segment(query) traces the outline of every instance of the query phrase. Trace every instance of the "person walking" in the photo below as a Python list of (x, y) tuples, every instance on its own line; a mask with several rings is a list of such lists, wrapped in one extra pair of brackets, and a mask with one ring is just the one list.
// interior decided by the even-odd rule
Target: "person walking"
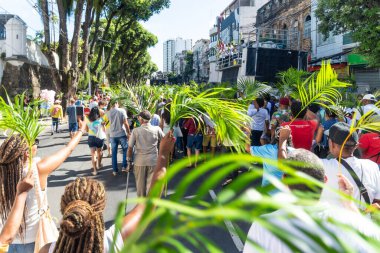
[(187, 149), (187, 154), (189, 161), (189, 163), (188, 168), (192, 167), (192, 162), (191, 157), (193, 147), (195, 150), (195, 158), (194, 167), (197, 167), (197, 163), (200, 152), (202, 149), (203, 136), (200, 130), (197, 126), (195, 119), (191, 118), (187, 118), (189, 119), (186, 119), (184, 124), (184, 128), (188, 130), (187, 143), (186, 147)]
[(54, 129), (55, 127), (55, 132), (58, 133), (59, 120), (63, 118), (63, 110), (61, 104), (60, 106), (61, 102), (60, 100), (55, 100), (54, 104), (50, 110), (50, 114), (52, 118), (52, 130), (51, 135), (55, 134), (54, 133)]
[(86, 129), (88, 133), (88, 145), (91, 150), (91, 158), (93, 169), (92, 175), (97, 175), (97, 170), (103, 167), (101, 163), (103, 154), (102, 155), (102, 150), (105, 140), (106, 136), (104, 127), (102, 124), (103, 120), (100, 116), (99, 107), (94, 107), (90, 112), (88, 119), (90, 120), (87, 123)]
[(75, 99), (71, 97), (70, 101), (70, 105), (67, 107), (66, 112), (66, 113), (68, 117), (68, 122), (69, 128), (70, 138), (74, 138), (73, 137), (78, 130), (77, 115), (75, 103)]
[(126, 159), (128, 147), (128, 137), (131, 133), (129, 124), (128, 123), (128, 119), (127, 114), (125, 110), (120, 108), (117, 100), (110, 100), (111, 110), (107, 113), (107, 117), (110, 123), (110, 137), (112, 152), (112, 160), (113, 174), (115, 177), (118, 173), (117, 154), (119, 144), (121, 145), (123, 153), (122, 172), (127, 172), (127, 161)]
[[(148, 110), (144, 110), (138, 115), (138, 119), (140, 123), (140, 127), (133, 129), (129, 142), (127, 160), (131, 165), (133, 154), (133, 150), (135, 150), (134, 157), (134, 174), (136, 179), (137, 197), (146, 197), (150, 187), (155, 166), (156, 166), (158, 153), (158, 144), (164, 136), (164, 134), (160, 127), (156, 126), (152, 126), (150, 122), (151, 118), (151, 114)], [(131, 166), (128, 167), (130, 170)]]
[[(82, 136), (85, 129), (85, 124), (81, 121), (79, 121), (80, 128), (68, 144), (53, 154), (43, 158), (36, 157), (38, 141), (35, 142), (32, 149), (33, 161), (32, 168), (29, 167), (28, 158), (30, 154), (24, 140), (19, 135), (13, 135), (4, 141), (0, 147), (0, 178), (2, 178), (0, 196), (0, 223), (4, 225), (10, 214), (11, 209), (16, 197), (16, 184), (32, 169), (33, 175), (34, 183), (40, 186), (41, 194), (46, 198), (47, 190), (47, 179), (49, 175), (60, 167), (60, 166), (67, 158), (78, 144)], [(40, 218), (39, 209), (35, 189), (28, 192), (24, 217), (23, 226), (21, 226), (18, 234), (9, 248), (9, 252), (13, 252), (34, 253), (35, 242)]]

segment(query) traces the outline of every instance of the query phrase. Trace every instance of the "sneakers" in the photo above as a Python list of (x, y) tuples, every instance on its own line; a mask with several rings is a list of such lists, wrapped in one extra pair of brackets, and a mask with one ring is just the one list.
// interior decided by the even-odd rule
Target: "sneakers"
[(114, 175), (112, 176), (117, 176), (118, 173), (116, 172), (111, 173)]
[(127, 173), (128, 171), (128, 169), (124, 167), (122, 167), (122, 171), (123, 173)]

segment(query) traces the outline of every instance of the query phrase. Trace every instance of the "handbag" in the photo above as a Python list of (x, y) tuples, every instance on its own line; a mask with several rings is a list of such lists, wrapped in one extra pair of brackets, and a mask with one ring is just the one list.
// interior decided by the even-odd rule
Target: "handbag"
[(98, 128), (97, 135), (96, 133), (96, 138), (103, 140), (107, 138), (105, 137), (107, 137), (105, 132), (103, 131), (101, 123)]
[(37, 163), (33, 163), (32, 170), (33, 168), (34, 183), (35, 193), (38, 204), (38, 214), (40, 217), (36, 236), (34, 252), (39, 252), (41, 248), (45, 246), (46, 244), (51, 243), (57, 241), (59, 234), (58, 230), (51, 216), (49, 207), (47, 201), (47, 197), (46, 193), (43, 193), (41, 189), (38, 174), (38, 170), (36, 164)]

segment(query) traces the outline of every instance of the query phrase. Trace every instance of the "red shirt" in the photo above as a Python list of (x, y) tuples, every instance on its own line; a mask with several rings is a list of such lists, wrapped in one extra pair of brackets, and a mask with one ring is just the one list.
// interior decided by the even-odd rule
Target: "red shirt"
[(376, 133), (368, 133), (362, 135), (359, 140), (359, 147), (363, 150), (363, 155), (362, 153), (364, 159), (369, 159), (378, 164), (380, 164), (380, 156), (379, 158), (380, 152), (380, 134)]
[(192, 119), (186, 119), (185, 123), (184, 124), (184, 128), (188, 130), (188, 135), (195, 135), (197, 133), (197, 129), (194, 119), (190, 118)]
[(317, 121), (311, 120), (296, 120), (292, 123), (288, 122), (281, 124), (281, 126), (285, 126), (289, 125), (291, 131), (294, 148), (299, 149), (297, 148), (302, 148), (307, 150), (311, 150), (312, 144), (314, 137), (315, 132), (318, 126), (318, 125)]

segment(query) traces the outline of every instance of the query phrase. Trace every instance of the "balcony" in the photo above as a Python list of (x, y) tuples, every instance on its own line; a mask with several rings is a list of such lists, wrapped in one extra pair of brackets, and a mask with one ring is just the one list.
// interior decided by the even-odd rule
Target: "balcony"
[(234, 53), (230, 55), (221, 56), (217, 61), (217, 65), (216, 69), (217, 71), (221, 71), (229, 68), (240, 67), (242, 63), (242, 52), (237, 52), (239, 53)]

